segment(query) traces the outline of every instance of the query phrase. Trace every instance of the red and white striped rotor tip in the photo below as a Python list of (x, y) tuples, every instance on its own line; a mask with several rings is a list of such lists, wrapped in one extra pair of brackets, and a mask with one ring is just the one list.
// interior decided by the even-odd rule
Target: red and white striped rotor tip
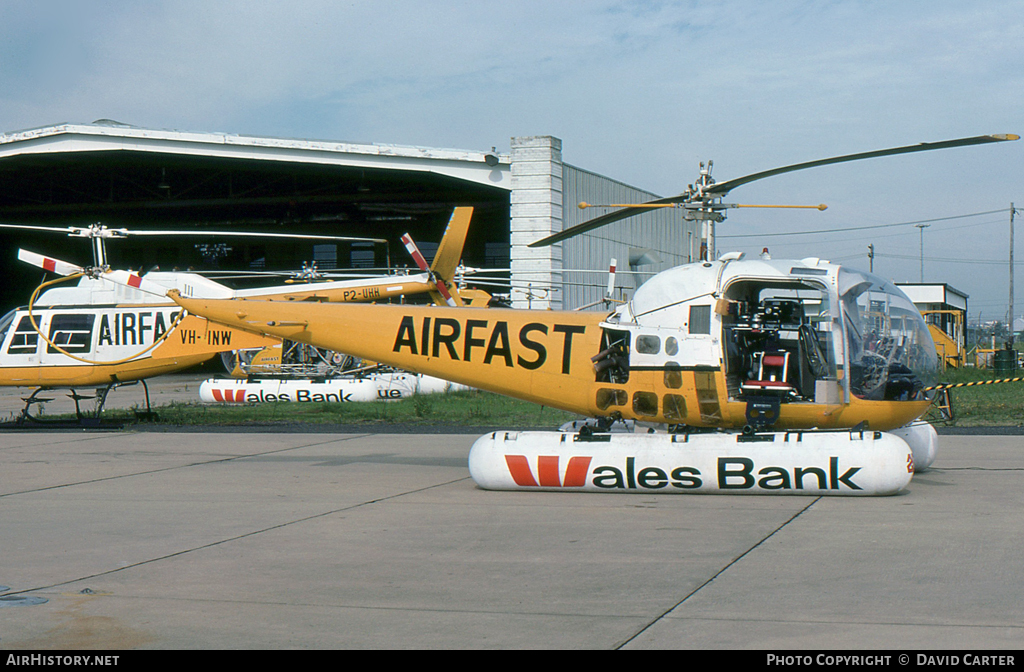
[(615, 283), (615, 277), (617, 264), (617, 260), (615, 258), (611, 258), (610, 262), (609, 271), (609, 276), (607, 290), (607, 296), (611, 297), (614, 293)]
[(420, 270), (425, 272), (429, 271), (429, 268), (424, 257), (411, 237), (408, 233), (402, 235), (401, 239), (407, 250), (410, 255), (416, 263)]
[(38, 267), (50, 272), (65, 276), (77, 273), (83, 273), (87, 270), (80, 266), (25, 250), (19, 248), (18, 255), (19, 260)]
[(444, 281), (437, 279), (428, 266), (424, 257), (409, 234), (406, 233), (401, 236), (401, 240), (421, 271), (430, 274), (431, 279), (436, 289), (441, 295), (449, 306), (454, 307), (458, 305), (452, 296)]

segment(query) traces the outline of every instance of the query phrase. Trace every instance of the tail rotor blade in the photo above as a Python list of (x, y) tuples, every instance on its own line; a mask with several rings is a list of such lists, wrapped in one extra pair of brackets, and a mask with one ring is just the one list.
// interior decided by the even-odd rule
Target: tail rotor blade
[(437, 290), (441, 295), (449, 306), (454, 307), (459, 306), (443, 281), (435, 281), (435, 286)]
[(425, 259), (415, 243), (409, 234), (406, 233), (402, 235), (401, 240), (421, 271), (428, 273), (437, 291), (449, 306), (455, 307), (459, 305), (454, 299), (443, 280), (438, 280), (435, 275), (430, 269)]
[(421, 271), (425, 272), (429, 272), (429, 267), (425, 259), (415, 243), (409, 234), (407, 233), (402, 235), (401, 239), (407, 250)]

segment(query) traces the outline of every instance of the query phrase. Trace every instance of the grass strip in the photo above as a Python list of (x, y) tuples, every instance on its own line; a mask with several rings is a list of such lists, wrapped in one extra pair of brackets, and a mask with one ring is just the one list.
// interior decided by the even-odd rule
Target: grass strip
[[(954, 420), (945, 424), (962, 427), (981, 426), (1024, 426), (1024, 382), (1011, 382), (952, 389)], [(939, 376), (941, 383), (961, 383), (1004, 379), (1024, 375), (1021, 370), (1002, 373), (997, 373), (989, 369), (966, 368), (960, 369), (949, 368)], [(932, 410), (930, 416), (936, 413)]]
[[(460, 391), (447, 393), (417, 395), (400, 400), (338, 403), (324, 402), (274, 402), (255, 404), (226, 404), (176, 403), (154, 408), (158, 419), (149, 422), (170, 425), (194, 426), (205, 425), (284, 424), (335, 424), (358, 425), (412, 424), (435, 425), (534, 427), (551, 428), (581, 417), (574, 414), (482, 391)], [(129, 424), (139, 422), (133, 409), (111, 409), (104, 412), (104, 420)]]

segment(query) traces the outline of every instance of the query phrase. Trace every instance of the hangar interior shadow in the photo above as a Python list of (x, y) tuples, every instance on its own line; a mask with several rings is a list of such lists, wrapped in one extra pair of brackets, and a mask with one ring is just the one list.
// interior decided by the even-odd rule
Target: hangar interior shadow
[[(320, 270), (404, 267), (416, 270), (399, 237), (408, 231), (430, 261), (454, 207), (472, 205), (475, 209), (463, 256), (466, 266), (508, 269), (510, 200), (509, 191), (428, 172), (275, 161), (258, 161), (120, 150), (13, 156), (0, 162), (0, 223), (57, 227), (86, 226), (98, 222), (112, 228), (178, 231), (188, 233), (217, 230), (384, 238), (388, 244), (202, 236), (146, 236), (107, 241), (107, 255), (111, 267), (147, 272), (157, 266), (162, 270), (296, 271), (314, 260)], [(0, 307), (4, 311), (26, 303), (43, 273), (16, 260), (18, 247), (83, 265), (93, 263), (89, 240), (56, 233), (0, 229), (3, 253), (0, 257)], [(247, 277), (227, 281), (240, 286), (268, 282), (265, 278)]]

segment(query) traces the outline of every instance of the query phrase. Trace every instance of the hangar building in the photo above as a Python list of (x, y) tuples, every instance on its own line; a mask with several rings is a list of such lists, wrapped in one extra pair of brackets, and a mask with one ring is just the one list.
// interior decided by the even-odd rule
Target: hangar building
[[(697, 258), (701, 239), (696, 225), (670, 209), (642, 214), (546, 248), (530, 249), (527, 244), (597, 215), (574, 207), (580, 201), (595, 203), (643, 202), (659, 196), (563, 162), (561, 140), (550, 136), (512, 137), (509, 153), (363, 143), (277, 138), (139, 128), (105, 119), (88, 124), (63, 124), (0, 134), (0, 223), (53, 227), (86, 226), (97, 221), (109, 227), (190, 232), (228, 230), (356, 236), (388, 239), (388, 245), (365, 243), (318, 244), (306, 241), (180, 236), (127, 238), (107, 244), (111, 266), (147, 270), (153, 266), (244, 271), (297, 270), (304, 261), (316, 260), (320, 270), (412, 265), (398, 239), (408, 231), (430, 259), (454, 205), (472, 205), (476, 209), (464, 255), (466, 266), (502, 269), (514, 307), (569, 309), (599, 300), (605, 292), (609, 259), (618, 259), (617, 287), (628, 296), (650, 274)], [(16, 261), (19, 246), (85, 265), (91, 262), (89, 242), (36, 231), (0, 229), (2, 246), (0, 298), (4, 309), (26, 303), (40, 272)]]

